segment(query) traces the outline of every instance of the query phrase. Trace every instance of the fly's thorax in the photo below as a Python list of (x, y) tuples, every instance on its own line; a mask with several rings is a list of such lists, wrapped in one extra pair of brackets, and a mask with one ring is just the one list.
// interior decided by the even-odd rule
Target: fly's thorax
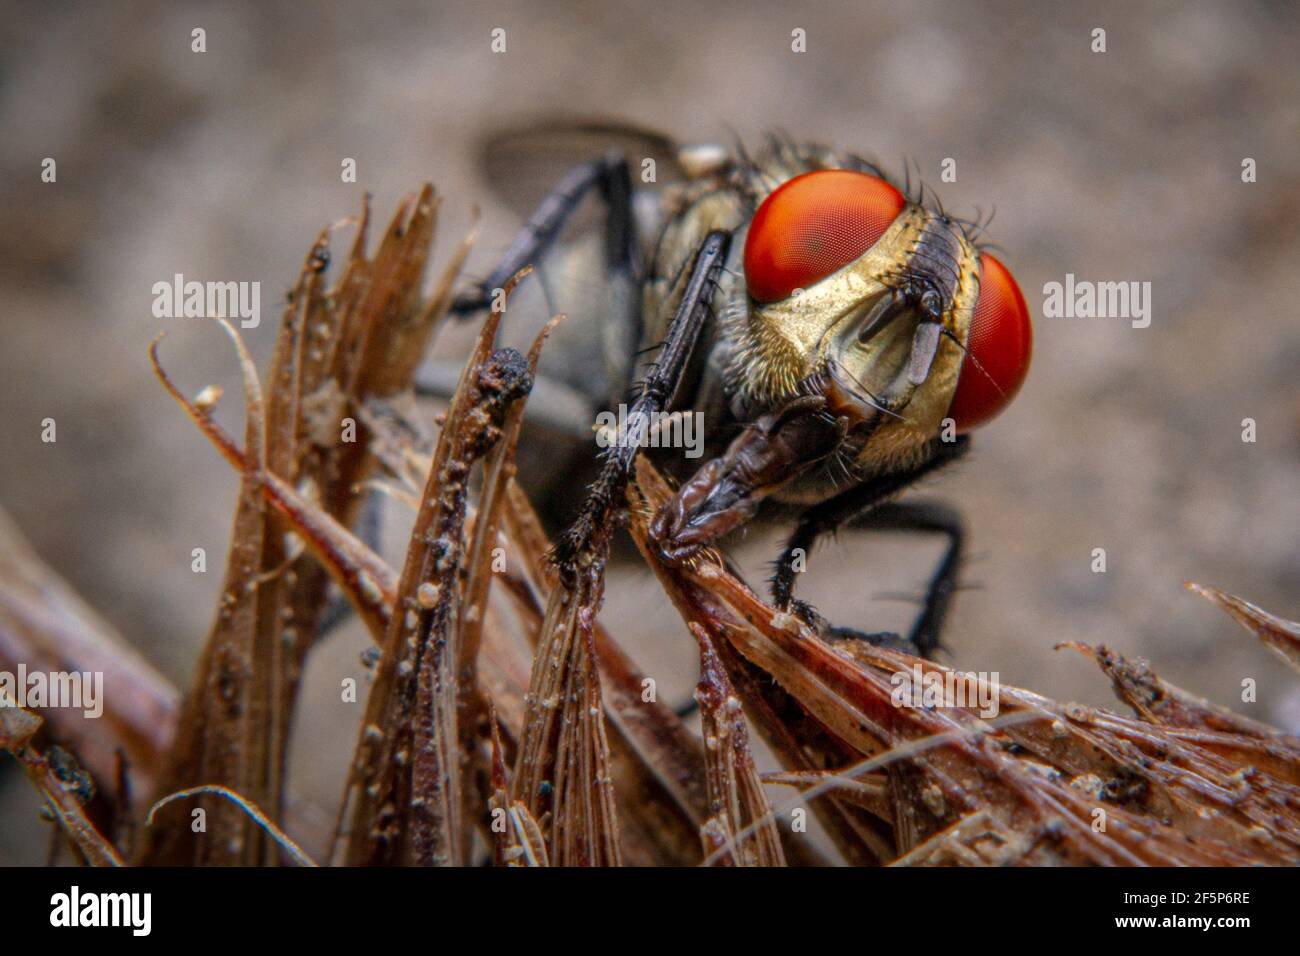
[[(664, 224), (656, 240), (641, 293), (641, 312), (643, 319), (640, 350), (642, 367), (635, 373), (638, 377), (644, 370), (643, 366), (654, 360), (656, 348), (664, 340), (690, 278), (690, 267), (706, 236), (715, 229), (734, 232), (742, 228), (749, 208), (742, 195), (734, 189), (711, 182), (694, 184), (672, 197)], [(720, 333), (711, 321), (705, 328), (688, 373), (678, 392), (678, 405), (696, 407), (695, 395), (710, 384), (699, 379), (712, 371), (710, 352)], [(713, 315), (720, 315), (737, 288), (743, 298), (743, 281), (738, 280), (740, 270), (734, 241), (731, 255), (719, 280), (713, 303)]]
[(713, 183), (698, 183), (666, 200), (671, 206), (655, 244), (645, 285), (644, 310), (650, 335), (659, 342), (673, 316), (689, 277), (689, 268), (706, 236), (716, 230), (734, 232), (742, 227), (748, 212), (744, 199), (737, 190)]

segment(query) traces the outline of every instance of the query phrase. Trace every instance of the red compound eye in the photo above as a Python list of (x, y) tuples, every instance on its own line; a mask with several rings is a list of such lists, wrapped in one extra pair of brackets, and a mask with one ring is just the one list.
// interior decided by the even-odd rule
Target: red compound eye
[(850, 170), (820, 170), (801, 175), (784, 183), (764, 200), (750, 223), (744, 254), (745, 275), (750, 295), (761, 304), (788, 298), (796, 288), (807, 288), (860, 257), (877, 242), (902, 209), (905, 199), (894, 187), (878, 177)]
[(1019, 286), (1004, 265), (991, 254), (981, 254), (981, 282), (979, 295), (969, 331), (964, 360), (949, 412), (959, 430), (966, 431), (985, 423), (1000, 413), (1016, 395), (1028, 372), (1032, 349), (1032, 330), (1028, 308)]

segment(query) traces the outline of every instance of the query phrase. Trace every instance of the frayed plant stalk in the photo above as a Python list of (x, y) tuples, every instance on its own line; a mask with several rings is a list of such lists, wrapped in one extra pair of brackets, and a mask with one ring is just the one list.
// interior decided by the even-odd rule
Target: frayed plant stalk
[(1186, 587), (1222, 608), (1247, 630), (1263, 641), (1270, 649), (1294, 669), (1300, 671), (1300, 624), (1272, 615), (1253, 604), (1219, 589), (1188, 582)]
[(395, 596), (394, 609), (363, 722), (350, 789), (355, 794), (346, 859), (349, 864), (467, 864), (469, 835), (464, 816), (464, 756), (458, 720), (480, 691), (470, 675), (461, 672), (460, 626), (463, 597), (460, 573), (465, 557), (464, 535), (471, 466), (498, 442), (511, 407), (531, 388), (531, 371), (524, 357), (512, 349), (493, 349), (501, 314), (494, 311), (486, 321), (446, 418), (411, 535), (412, 542)]
[(298, 866), (317, 867), (316, 863), (258, 807), (241, 796), (225, 787), (211, 785), (191, 788), (171, 794), (157, 801), (150, 809), (145, 819), (145, 827), (152, 826), (155, 815), (163, 807), (173, 802), (201, 794), (213, 794), (223, 797), (238, 806), (282, 848)]
[(93, 781), (69, 755), (54, 759), (53, 753), (42, 753), (33, 741), (44, 722), (41, 717), (23, 708), (4, 689), (0, 689), (0, 750), (9, 752), (19, 763), (33, 785), (44, 799), (44, 807), (89, 866), (123, 866), (124, 861), (120, 853), (100, 832), (87, 816), (84, 807), (93, 794)]
[[(221, 605), (184, 710), (162, 790), (167, 792), (208, 784), (228, 786), (279, 817), (283, 809), (283, 776), (289, 727), (304, 658), (314, 641), (327, 596), (325, 571), (310, 555), (293, 557), (285, 551), (282, 518), (265, 505), (261, 475), (271, 473), (290, 487), (314, 487), (325, 513), (346, 524), (356, 511), (353, 487), (373, 466), (364, 429), (352, 442), (337, 439), (358, 403), (405, 388), (437, 321), (444, 314), (463, 249), (432, 300), (426, 303), (420, 293), (436, 220), (436, 203), (429, 185), (398, 211), (371, 260), (365, 255), (370, 211), (364, 208), (351, 251), (334, 288), (326, 288), (324, 273), (330, 260), (328, 231), (322, 233), (308, 255), (284, 313), (269, 375), (270, 391), (264, 403), (256, 373), (238, 341), (245, 382), (246, 420), (241, 485)], [(157, 827), (143, 846), (142, 861), (154, 863), (256, 863), (276, 860), (260, 830), (228, 803), (204, 801), (210, 831), (202, 841), (183, 826)]]
[[(854, 749), (861, 759), (835, 774), (852, 782), (859, 774), (902, 766), (908, 773), (891, 781), (895, 857), (906, 858), (929, 840), (964, 859), (967, 850), (989, 863), (1137, 865), (1235, 865), (1300, 861), (1300, 742), (1279, 734), (1267, 740), (1194, 728), (1168, 728), (1096, 709), (1062, 704), (1017, 688), (997, 687), (998, 719), (988, 720), (963, 701), (946, 699), (943, 707), (898, 706), (893, 697), (894, 675), (920, 672), (942, 677), (949, 669), (884, 648), (860, 645), (851, 653), (823, 642), (802, 622), (765, 605), (722, 565), (705, 555), (688, 567), (658, 569), (683, 617), (717, 641), (725, 641), (789, 692), (818, 724)], [(638, 471), (638, 490), (645, 502), (634, 514), (647, 514), (668, 495), (663, 483), (645, 463)], [(963, 844), (975, 814), (982, 814), (987, 835)], [(806, 799), (835, 789), (830, 781), (803, 793)], [(930, 863), (947, 859), (947, 850), (920, 856)], [(645, 522), (634, 518), (633, 533), (644, 542)]]
[[(664, 794), (665, 809), (648, 818), (634, 836), (635, 858), (642, 862), (688, 863), (699, 856), (694, 837), (702, 820), (703, 797), (698, 748), (675, 716), (660, 704), (640, 700), (643, 677), (600, 627), (595, 631), (602, 665), (616, 690), (606, 707), (616, 729), (616, 757), (625, 798)], [(262, 472), (258, 475), (266, 502), (277, 508), (346, 593), (380, 645), (396, 599), (397, 575), (366, 545), (273, 474)], [(528, 581), (513, 573), (498, 574), (521, 604), (529, 632), (540, 626), (541, 612), (535, 595), (553, 576), (544, 555), (547, 542), (530, 504), (506, 474), (514, 469), (489, 466), (486, 500), (494, 484), (503, 484), (506, 521), (511, 533), (510, 548), (521, 557)], [(243, 453), (212, 419), (180, 393), (155, 360), (155, 369), (161, 381), (220, 452), (238, 470), (248, 467)], [(514, 727), (522, 725), (522, 688), (516, 692), (508, 680), (502, 684), (503, 646), (489, 628), (487, 675), (499, 708), (519, 697), (520, 705), (506, 707)], [(401, 441), (381, 431), (381, 457), (409, 482), (409, 467), (428, 473), (433, 463), (411, 450), (395, 453)], [(487, 564), (473, 561), (477, 580), (488, 581)], [(482, 620), (476, 610), (460, 617), (466, 623)], [(471, 512), (465, 524), (475, 526), (475, 539), (485, 542), (478, 529)], [(494, 458), (506, 451), (509, 443), (499, 443)], [(529, 359), (535, 361), (540, 339)], [(472, 753), (472, 740), (462, 743)], [(471, 546), (470, 554), (485, 549)]]
[[(748, 717), (762, 737), (788, 768), (800, 773), (814, 774), (851, 762), (857, 753), (821, 726), (793, 696), (757, 666), (744, 659), (728, 641), (714, 638), (710, 642), (737, 690)], [(827, 830), (840, 853), (853, 865), (876, 865), (887, 861), (892, 853), (890, 830), (883, 822), (834, 793), (812, 805), (812, 810)], [(645, 458), (637, 461), (638, 482), (632, 487), (631, 532), (638, 547), (688, 624), (700, 621), (681, 602), (683, 596), (670, 585), (676, 572), (657, 561), (648, 537), (648, 523), (658, 503), (667, 499), (667, 487)], [(787, 857), (805, 864), (821, 863), (809, 849), (808, 842), (785, 835), (784, 845)], [(701, 593), (702, 609), (708, 612), (714, 605)]]
[(497, 866), (544, 867), (549, 865), (546, 840), (542, 829), (522, 801), (511, 800), (509, 793), (509, 777), (503, 753), (502, 741), (495, 711), (490, 714), (492, 749), (492, 779), (493, 793), (490, 802), (491, 825), (494, 847), (494, 861)]
[[(51, 673), (103, 674), (103, 686), (114, 690), (101, 696), (102, 713), (96, 718), (87, 717), (83, 708), (50, 708), (43, 715), (51, 730), (122, 803), (132, 795), (116, 793), (119, 769), (124, 762), (135, 782), (135, 794), (150, 792), (174, 739), (181, 697), (176, 690), (61, 578), (41, 560), (8, 515), (0, 509), (0, 669), (8, 669), (23, 661), (29, 670)], [(138, 813), (143, 807), (123, 807), (126, 813)]]
[[(256, 475), (265, 457), (265, 406), (256, 371), (240, 337), (228, 322), (217, 320), (235, 344), (244, 379), (246, 408), (245, 449), (249, 468), (242, 473), (231, 544), (216, 619), (198, 666), (198, 675), (182, 709), (176, 743), (161, 784), (165, 793), (212, 782), (244, 793), (255, 803), (278, 807), (268, 767), (274, 730), (273, 705), (280, 693), (278, 656), (258, 638), (260, 580), (268, 529)], [(151, 863), (189, 861), (201, 865), (251, 865), (263, 860), (262, 832), (228, 804), (205, 801), (206, 839), (196, 839), (192, 829), (182, 825), (147, 831), (141, 860)]]
[[(653, 808), (653, 812), (620, 820), (620, 836), (626, 862), (638, 864), (689, 865), (700, 860), (699, 831), (707, 816), (707, 798), (701, 745), (674, 712), (656, 699), (645, 700), (645, 676), (597, 620), (593, 628), (618, 801)], [(560, 578), (548, 556), (550, 545), (539, 518), (519, 484), (509, 482), (505, 526), (512, 549), (522, 557), (525, 580), (510, 592), (536, 648), (544, 613), (543, 606)]]
[(511, 792), (512, 800), (521, 801), (535, 820), (550, 815), (549, 851), (556, 865), (619, 865), (621, 852), (593, 635), (596, 610), (600, 603), (604, 573), (603, 561), (608, 551), (608, 530), (602, 530), (594, 539), (594, 552), (585, 556), (575, 589), (561, 584), (552, 589), (540, 632), (527, 699), (525, 722)]
[[(701, 674), (696, 693), (701, 712), (706, 759), (710, 817), (702, 828), (705, 851), (729, 865), (758, 866), (785, 866), (785, 860), (774, 815), (749, 750), (748, 735), (741, 704), (706, 631), (700, 625), (692, 623), (690, 629), (700, 646)], [(741, 828), (750, 828), (753, 834), (742, 840), (736, 838)]]

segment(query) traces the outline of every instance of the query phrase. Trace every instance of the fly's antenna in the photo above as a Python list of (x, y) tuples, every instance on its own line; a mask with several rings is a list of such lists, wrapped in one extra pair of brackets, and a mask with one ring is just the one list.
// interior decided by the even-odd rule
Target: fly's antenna
[[(932, 255), (917, 244), (910, 247), (911, 261), (915, 261), (937, 270), (946, 270), (949, 278), (956, 286), (960, 281), (960, 268), (951, 257)], [(915, 270), (909, 265), (899, 270), (895, 270), (892, 274), (909, 282), (927, 288), (931, 288), (942, 295), (946, 291), (936, 283), (934, 277)]]

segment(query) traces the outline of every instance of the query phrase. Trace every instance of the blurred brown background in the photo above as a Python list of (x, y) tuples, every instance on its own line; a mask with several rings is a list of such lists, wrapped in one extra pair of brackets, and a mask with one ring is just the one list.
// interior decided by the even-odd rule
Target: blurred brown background
[[(1038, 317), (1046, 281), (1151, 281), (1155, 314), (1147, 330), (1121, 319), (1037, 320), (1034, 368), (1013, 409), (979, 434), (972, 459), (926, 489), (954, 500), (968, 514), (972, 557), (948, 633), (949, 661), (1058, 697), (1107, 702), (1107, 685), (1092, 665), (1051, 645), (1075, 639), (1150, 658), (1169, 681), (1294, 731), (1300, 730), (1300, 690), (1279, 664), (1223, 614), (1180, 588), (1185, 578), (1221, 586), (1289, 618), (1300, 618), (1300, 268), (1300, 7), (1290, 3), (1018, 4), (852, 2), (848, 4), (757, 3), (381, 4), (0, 4), (0, 387), (0, 498), (42, 555), (172, 679), (186, 684), (219, 587), (236, 479), (150, 377), (144, 348), (165, 327), (164, 361), (190, 392), (211, 381), (227, 386), (226, 421), (239, 414), (235, 361), (215, 329), (151, 316), (152, 283), (172, 277), (261, 281), (263, 324), (247, 338), (264, 361), (283, 295), (319, 227), (356, 212), (367, 189), (384, 221), (400, 197), (428, 178), (444, 195), (440, 261), (464, 232), (475, 203), (486, 213), (471, 272), (486, 270), (518, 223), (486, 190), (473, 165), (473, 143), (488, 130), (541, 113), (618, 114), (689, 140), (753, 139), (769, 128), (862, 151), (897, 173), (911, 159), (953, 212), (998, 209), (991, 231)], [(813, 554), (801, 591), (833, 619), (871, 629), (906, 629), (910, 606), (880, 595), (920, 589), (939, 544), (845, 536)], [(339, 676), (354, 675), (363, 641), (355, 626), (330, 638), (313, 665), (293, 779), (303, 798), (332, 813), (360, 708), (337, 703)], [(672, 700), (688, 698), (694, 678), (694, 648), (646, 571), (628, 567), (610, 583), (606, 621)], [(29, 788), (0, 766), (0, 863), (40, 860), (44, 838)], [(775, 534), (754, 533), (738, 555), (757, 581), (778, 545)], [(1259, 680), (1259, 703), (1239, 703), (1243, 677)], [(191, 548), (207, 548), (209, 574), (190, 572)], [(340, 183), (342, 157), (358, 160), (359, 183)], [(1090, 572), (1092, 548), (1107, 548), (1108, 574)], [(58, 444), (41, 444), (40, 421), (58, 420)], [(42, 158), (57, 159), (58, 183), (40, 182)], [(957, 160), (958, 182), (938, 182), (943, 158)], [(507, 53), (489, 51), (492, 28), (507, 29)], [(1242, 418), (1258, 421), (1258, 443), (1242, 444)], [(1242, 158), (1258, 161), (1258, 183), (1241, 182)], [(1107, 30), (1107, 53), (1089, 51), (1094, 27)], [(792, 29), (807, 30), (807, 53), (790, 52)], [(207, 53), (190, 52), (193, 28), (206, 29)]]

